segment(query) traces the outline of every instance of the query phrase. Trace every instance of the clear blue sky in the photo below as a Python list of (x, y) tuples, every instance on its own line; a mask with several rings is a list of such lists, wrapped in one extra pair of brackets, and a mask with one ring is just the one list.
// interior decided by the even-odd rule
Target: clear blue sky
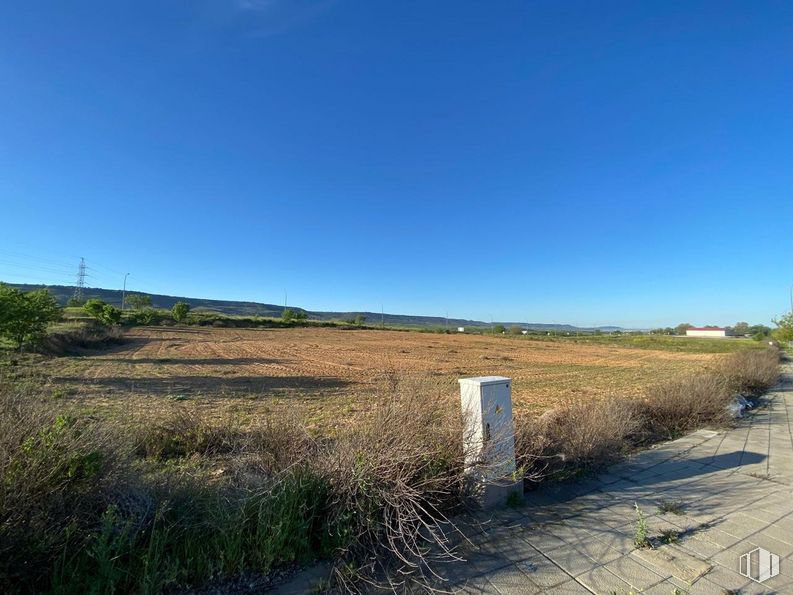
[(119, 287), (127, 270), (131, 289), (168, 294), (282, 303), (287, 288), (290, 303), (312, 309), (373, 310), (490, 319), (645, 327), (679, 323), (767, 322), (788, 308), (793, 272), (793, 4), (784, 2), (575, 2), (211, 0), (141, 2), (31, 2), (6, 2), (0, 10), (0, 280), (71, 283), (80, 257), (85, 256), (96, 286)]

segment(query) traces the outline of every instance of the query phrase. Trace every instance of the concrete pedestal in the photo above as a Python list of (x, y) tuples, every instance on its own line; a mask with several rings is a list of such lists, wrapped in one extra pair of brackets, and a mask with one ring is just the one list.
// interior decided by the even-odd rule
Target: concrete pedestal
[[(477, 507), (484, 510), (502, 507), (506, 505), (512, 499), (518, 498), (520, 503), (523, 499), (523, 478), (515, 480), (511, 477), (498, 480), (483, 481), (483, 480), (470, 477), (466, 483), (466, 492), (472, 503)], [(516, 497), (511, 495), (516, 493)]]

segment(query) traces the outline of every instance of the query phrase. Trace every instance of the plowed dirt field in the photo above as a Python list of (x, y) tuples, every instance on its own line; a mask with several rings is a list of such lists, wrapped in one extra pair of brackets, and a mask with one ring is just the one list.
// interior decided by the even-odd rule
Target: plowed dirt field
[(480, 375), (503, 375), (513, 378), (513, 398), (517, 409), (542, 410), (566, 400), (639, 395), (646, 386), (678, 372), (699, 369), (713, 361), (714, 355), (534, 340), (524, 337), (433, 334), (429, 333), (318, 328), (266, 329), (137, 328), (128, 331), (126, 344), (80, 357), (55, 358), (42, 363), (42, 372), (50, 378), (56, 391), (93, 408), (110, 409), (123, 416), (130, 412), (155, 413), (165, 407), (189, 402), (208, 413), (235, 411), (243, 414), (297, 412), (316, 425), (337, 425), (344, 416), (366, 408), (371, 396), (387, 390), (396, 379), (408, 378), (428, 383), (440, 398), (457, 398), (456, 378)]

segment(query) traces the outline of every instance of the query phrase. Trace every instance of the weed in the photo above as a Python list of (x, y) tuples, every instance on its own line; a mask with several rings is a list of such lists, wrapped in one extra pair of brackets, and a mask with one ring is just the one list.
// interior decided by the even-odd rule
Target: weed
[(748, 475), (755, 478), (767, 481), (769, 481), (772, 479), (772, 475), (769, 473), (762, 473), (752, 472), (748, 474)]
[(679, 535), (678, 531), (670, 529), (662, 530), (660, 538), (661, 543), (666, 544), (671, 544), (676, 543), (679, 539)]
[(665, 514), (669, 513), (677, 515), (684, 515), (684, 506), (681, 501), (673, 500), (664, 500), (659, 503), (658, 509), (659, 514)]
[(634, 545), (639, 548), (647, 548), (651, 547), (651, 543), (649, 537), (647, 521), (643, 512), (637, 503), (634, 504), (637, 516), (634, 538)]
[(516, 491), (511, 491), (507, 499), (506, 505), (511, 508), (520, 508), (524, 503), (523, 495)]

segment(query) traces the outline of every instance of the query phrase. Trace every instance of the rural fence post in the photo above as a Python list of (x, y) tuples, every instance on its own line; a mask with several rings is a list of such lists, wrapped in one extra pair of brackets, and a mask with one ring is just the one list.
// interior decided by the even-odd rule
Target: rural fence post
[(493, 376), (459, 379), (462, 409), (464, 418), (463, 442), (465, 458), (466, 485), (470, 496), (480, 507), (487, 509), (506, 504), (509, 500), (523, 498), (523, 479), (516, 471), (514, 433), (512, 414), (511, 388), (512, 382), (511, 378)]

